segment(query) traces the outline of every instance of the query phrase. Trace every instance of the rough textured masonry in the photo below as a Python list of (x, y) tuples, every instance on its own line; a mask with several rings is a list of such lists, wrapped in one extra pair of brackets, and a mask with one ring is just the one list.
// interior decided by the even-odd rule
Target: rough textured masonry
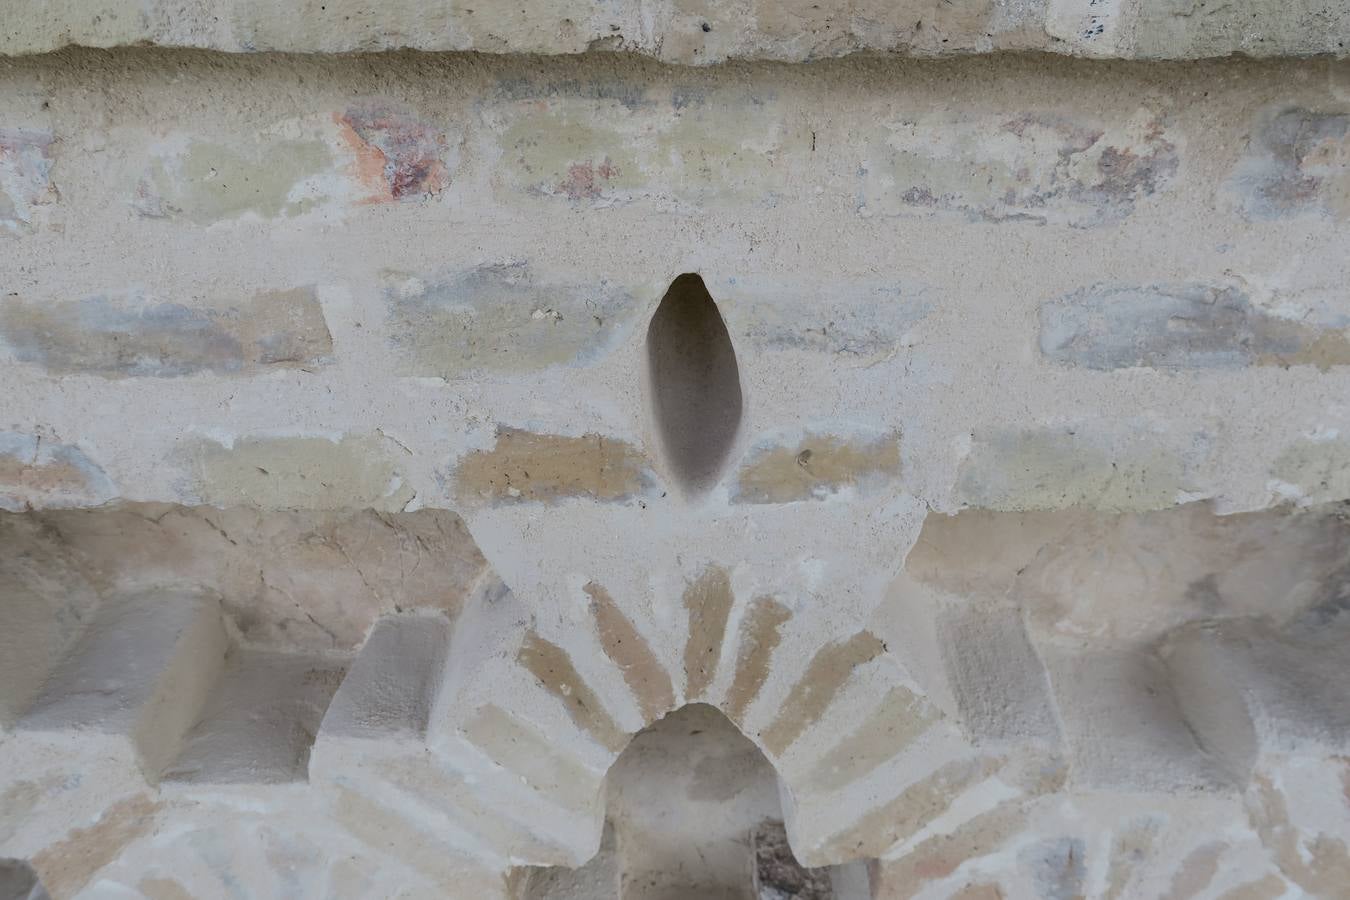
[(1350, 32), (1345, 0), (1030, 0), (1026, 2), (555, 0), (515, 3), (9, 0), (0, 18), (0, 898), (287, 898), (1183, 900), (1350, 899)]

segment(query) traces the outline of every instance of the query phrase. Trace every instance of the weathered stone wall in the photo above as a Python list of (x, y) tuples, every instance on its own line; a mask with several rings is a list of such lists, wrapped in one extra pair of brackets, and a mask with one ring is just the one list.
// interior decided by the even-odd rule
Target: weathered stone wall
[[(656, 519), (668, 480), (648, 446), (649, 413), (639, 386), (646, 323), (675, 275), (700, 272), (739, 353), (746, 408), (724, 487), (728, 504), (831, 493), (863, 465), (934, 507), (1055, 508), (1089, 497), (1099, 506), (1141, 510), (1210, 497), (1226, 510), (1345, 498), (1346, 486), (1321, 475), (1343, 457), (1345, 328), (1347, 71), (1337, 63), (1086, 64), (1026, 58), (679, 70), (595, 56), (561, 62), (377, 57), (347, 60), (87, 52), (5, 63), (5, 294), (0, 329), (8, 391), (0, 482), (7, 508), (101, 504), (113, 498), (278, 509), (453, 507), (503, 501), (481, 483), (518, 429), (510, 455), (607, 459), (613, 483), (530, 485), (552, 497), (649, 495)], [(805, 483), (781, 461), (816, 442), (824, 484)], [(611, 444), (558, 444), (593, 433)], [(901, 466), (882, 438), (899, 434)]]
[[(1344, 699), (1350, 386), (1350, 68), (1334, 58), (1145, 63), (1015, 55), (674, 67), (618, 54), (524, 57), (509, 51), (578, 52), (625, 6), (521, 30), (431, 28), (287, 32), (270, 11), (240, 3), (203, 14), (150, 7), (4, 23), (10, 50), (148, 41), (229, 49), (346, 50), (405, 45), (502, 50), (501, 55), (238, 55), (167, 49), (76, 50), (0, 60), (0, 604), (0, 855), (55, 896), (576, 896), (650, 897), (624, 871), (666, 878), (698, 843), (763, 820), (716, 871), (843, 897), (1335, 897), (1350, 877), (1350, 707)], [(1142, 4), (1110, 12), (1111, 56), (1340, 52), (1344, 10), (1260, 6), (1261, 27), (1226, 27), (1244, 6), (1168, 12)], [(851, 6), (833, 38), (769, 5), (687, 29), (714, 57), (838, 55), (859, 48), (928, 52), (948, 6), (904, 33)], [(1072, 9), (988, 7), (948, 26), (962, 49), (1042, 47)], [(695, 62), (664, 6), (608, 44)], [(683, 716), (730, 737), (690, 743), (688, 772), (663, 769), (661, 743)], [(667, 832), (640, 811), (674, 793)], [(1058, 49), (1094, 56), (1081, 34)]]

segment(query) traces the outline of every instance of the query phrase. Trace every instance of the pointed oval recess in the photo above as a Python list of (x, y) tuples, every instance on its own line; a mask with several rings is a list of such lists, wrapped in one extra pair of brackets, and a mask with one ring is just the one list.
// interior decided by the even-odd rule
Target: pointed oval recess
[(648, 372), (653, 415), (665, 462), (680, 487), (688, 493), (700, 493), (716, 483), (735, 440), (741, 422), (743, 401), (737, 359), (725, 322), (699, 274), (685, 273), (674, 279), (651, 321), (647, 335)]

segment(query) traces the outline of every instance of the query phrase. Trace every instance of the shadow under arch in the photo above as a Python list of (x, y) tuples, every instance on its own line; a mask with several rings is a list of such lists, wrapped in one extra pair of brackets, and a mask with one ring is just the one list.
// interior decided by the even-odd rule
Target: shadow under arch
[(691, 702), (669, 713), (636, 734), (608, 770), (604, 781), (605, 828), (598, 853), (579, 868), (553, 867), (517, 870), (516, 897), (526, 900), (750, 900), (771, 897), (780, 900), (860, 900), (870, 896), (866, 862), (810, 870), (798, 864), (789, 846), (783, 819), (784, 796), (777, 773), (765, 754), (713, 705)]

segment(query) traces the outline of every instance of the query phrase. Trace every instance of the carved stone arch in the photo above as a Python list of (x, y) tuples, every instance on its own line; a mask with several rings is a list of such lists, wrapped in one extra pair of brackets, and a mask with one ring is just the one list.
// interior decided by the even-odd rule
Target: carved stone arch
[(520, 872), (519, 895), (524, 900), (551, 900), (580, 895), (641, 900), (677, 897), (742, 897), (849, 898), (866, 896), (867, 878), (865, 864), (807, 869), (793, 855), (784, 820), (790, 799), (772, 762), (724, 713), (710, 703), (685, 703), (635, 734), (607, 771), (604, 788), (604, 830), (597, 853), (582, 866), (537, 868)]

